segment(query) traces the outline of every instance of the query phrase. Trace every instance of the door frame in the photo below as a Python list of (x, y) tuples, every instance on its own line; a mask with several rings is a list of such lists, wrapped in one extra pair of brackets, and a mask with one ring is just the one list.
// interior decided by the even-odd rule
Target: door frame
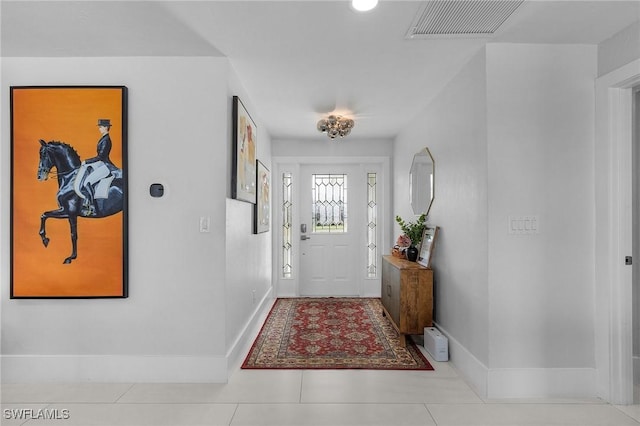
[(390, 157), (352, 156), (336, 157), (330, 156), (324, 157), (320, 156), (300, 157), (274, 156), (272, 160), (272, 167), (274, 171), (272, 175), (273, 191), (273, 245), (273, 272), (274, 293), (276, 297), (300, 297), (300, 288), (298, 274), (300, 267), (299, 253), (300, 249), (300, 222), (298, 213), (292, 216), (292, 264), (293, 272), (291, 278), (283, 278), (282, 273), (282, 235), (283, 217), (281, 208), (283, 199), (282, 176), (284, 172), (288, 171), (295, 175), (292, 189), (292, 197), (294, 201), (299, 199), (299, 184), (296, 184), (295, 178), (300, 175), (300, 165), (305, 164), (332, 165), (347, 164), (358, 164), (375, 166), (381, 174), (377, 180), (378, 218), (379, 223), (378, 227), (378, 272), (376, 278), (364, 278), (359, 297), (380, 297), (380, 283), (382, 254), (390, 252), (391, 246), (389, 242), (392, 230), (391, 215), (391, 184)]
[(632, 116), (633, 87), (640, 84), (640, 60), (636, 60), (620, 68), (596, 79), (596, 92), (594, 168), (596, 206), (595, 227), (595, 335), (596, 393), (603, 399), (614, 404), (633, 404), (633, 394), (632, 267), (624, 265), (624, 257), (632, 254), (632, 237), (633, 233), (632, 214), (633, 165), (632, 150), (633, 143)]
[(633, 298), (632, 307), (632, 348), (634, 395), (634, 401), (637, 402), (638, 396), (638, 387), (640, 383), (640, 275), (640, 243), (640, 84), (633, 87), (632, 95), (632, 102), (633, 128), (632, 132), (633, 144), (633, 168), (632, 172), (633, 184), (632, 186), (633, 192), (632, 224), (633, 228), (633, 250), (632, 257), (637, 261), (633, 263), (632, 275), (632, 294)]

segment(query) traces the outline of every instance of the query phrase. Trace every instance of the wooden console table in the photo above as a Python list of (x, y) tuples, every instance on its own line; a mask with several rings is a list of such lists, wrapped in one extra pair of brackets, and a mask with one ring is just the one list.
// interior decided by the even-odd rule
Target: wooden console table
[(385, 315), (389, 317), (393, 325), (400, 335), (401, 343), (406, 345), (406, 335), (415, 334), (423, 334), (424, 328), (432, 326), (433, 304), (433, 271), (415, 262), (387, 255), (383, 257), (381, 299)]

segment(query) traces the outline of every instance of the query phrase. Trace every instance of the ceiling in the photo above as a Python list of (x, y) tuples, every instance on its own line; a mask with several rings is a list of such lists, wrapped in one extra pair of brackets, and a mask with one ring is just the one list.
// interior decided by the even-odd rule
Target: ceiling
[(1, 5), (0, 52), (4, 57), (21, 56), (39, 57), (98, 56), (226, 56), (238, 75), (263, 126), (274, 139), (310, 139), (327, 138), (316, 130), (316, 120), (331, 112), (345, 115), (357, 121), (349, 139), (383, 138), (392, 139), (486, 43), (598, 44), (640, 19), (640, 1), (576, 1), (526, 0), (491, 38), (444, 37), (407, 39), (406, 34), (425, 1), (381, 0), (377, 8), (367, 13), (354, 12), (346, 0), (232, 1), (3, 1)]

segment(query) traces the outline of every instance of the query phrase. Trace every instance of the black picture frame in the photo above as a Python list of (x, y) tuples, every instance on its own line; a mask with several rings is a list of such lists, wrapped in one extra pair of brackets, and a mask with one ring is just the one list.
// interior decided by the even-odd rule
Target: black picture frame
[(257, 128), (253, 120), (247, 110), (238, 96), (233, 96), (232, 119), (233, 150), (232, 185), (232, 198), (254, 204), (256, 203), (256, 159), (257, 137)]
[[(99, 298), (128, 298), (128, 110), (128, 89), (124, 86), (10, 86), (11, 162), (10, 243), (10, 299)], [(87, 180), (93, 181), (92, 190), (87, 192)], [(100, 182), (109, 182), (102, 187)]]

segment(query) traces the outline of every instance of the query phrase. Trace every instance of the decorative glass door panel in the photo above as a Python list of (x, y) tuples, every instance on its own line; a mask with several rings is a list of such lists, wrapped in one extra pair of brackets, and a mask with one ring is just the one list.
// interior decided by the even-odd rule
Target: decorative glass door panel
[(347, 197), (348, 193), (347, 182), (347, 175), (343, 174), (338, 175), (334, 174), (313, 174), (312, 179), (312, 233), (343, 233), (347, 232)]

